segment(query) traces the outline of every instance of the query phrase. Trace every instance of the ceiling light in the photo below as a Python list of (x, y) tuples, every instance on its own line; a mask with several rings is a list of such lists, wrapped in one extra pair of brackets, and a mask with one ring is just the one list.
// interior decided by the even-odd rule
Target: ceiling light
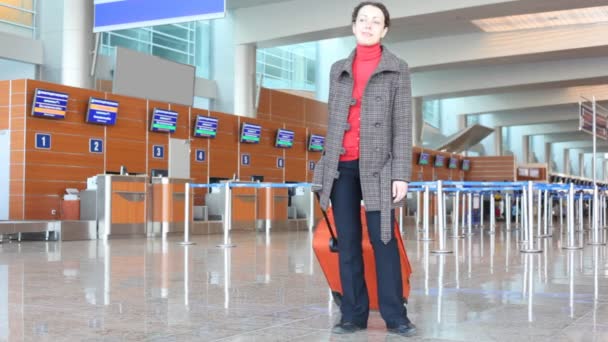
[(608, 6), (601, 6), (597, 7), (593, 7), (577, 9), (537, 13), (474, 20), (471, 22), (486, 32), (502, 32), (531, 29), (567, 26), (572, 25), (603, 23), (608, 22)]

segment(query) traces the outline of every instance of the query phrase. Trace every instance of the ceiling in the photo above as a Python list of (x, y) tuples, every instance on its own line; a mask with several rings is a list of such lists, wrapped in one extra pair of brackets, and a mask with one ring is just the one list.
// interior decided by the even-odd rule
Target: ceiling
[[(508, 70), (516, 71), (536, 66), (547, 69), (538, 75), (538, 80), (522, 77), (520, 82), (514, 76), (509, 84), (496, 81), (497, 86), (472, 86), (453, 93), (432, 95), (428, 98), (452, 98), (478, 96), (491, 96), (498, 102), (508, 103), (513, 93), (523, 94), (544, 89), (562, 89), (565, 95), (574, 87), (598, 85), (608, 85), (608, 67), (598, 69), (597, 75), (589, 74), (589, 69), (584, 74), (585, 59), (608, 59), (608, 23), (577, 24), (560, 28), (541, 28), (505, 33), (488, 33), (473, 24), (472, 20), (556, 11), (563, 11), (600, 6), (608, 6), (608, 0), (540, 0), (494, 1), (442, 0), (429, 2), (429, 8), (438, 3), (449, 5), (451, 1), (465, 2), (472, 4), (457, 10), (428, 11), (423, 15), (392, 17), (390, 32), (384, 42), (392, 51), (405, 51), (403, 58), (423, 55), (414, 48), (420, 45), (429, 57), (435, 55), (460, 55), (465, 57), (434, 63), (424, 63), (419, 67), (414, 67), (412, 71), (421, 75), (441, 71), (461, 75), (463, 71)], [(341, 27), (321, 27), (317, 30), (307, 29), (256, 42), (262, 47), (319, 40), (350, 35), (348, 24)], [(282, 0), (227, 0), (229, 9), (261, 6), (268, 9)], [(535, 123), (553, 123), (552, 111), (554, 103), (543, 104), (541, 99), (533, 104), (538, 119)], [(515, 110), (502, 110), (499, 115), (525, 115), (526, 109), (519, 108)], [(572, 101), (561, 106), (572, 110), (575, 118), (578, 104)], [(305, 8), (318, 0), (291, 0), (291, 3), (299, 3)], [(573, 134), (568, 136), (577, 141), (586, 140), (589, 136)], [(404, 3), (386, 0), (389, 9)], [(608, 99), (608, 94), (600, 94), (597, 99), (605, 104)], [(451, 41), (463, 41), (461, 45), (444, 48)], [(580, 77), (567, 66), (570, 62), (574, 70), (582, 69)], [(445, 78), (443, 82), (461, 82), (466, 80)], [(526, 36), (535, 36), (537, 41), (527, 41)], [(550, 69), (550, 65), (562, 65), (559, 69)], [(519, 47), (526, 44), (531, 46), (526, 50)], [(544, 22), (552, 20), (551, 16), (545, 16)], [(444, 88), (440, 80), (436, 88)], [(596, 94), (577, 94), (590, 97)], [(568, 75), (562, 78), (550, 76)], [(484, 2), (488, 5), (474, 6)], [(535, 49), (537, 44), (544, 49)], [(272, 22), (272, 18), (263, 19)], [(576, 124), (572, 123), (574, 132)], [(310, 15), (313, 10), (308, 9)], [(567, 63), (553, 63), (561, 61)]]

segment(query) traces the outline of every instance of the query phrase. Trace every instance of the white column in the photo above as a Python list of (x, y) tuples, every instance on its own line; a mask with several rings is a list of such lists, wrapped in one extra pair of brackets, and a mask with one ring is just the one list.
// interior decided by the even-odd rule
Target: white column
[(61, 83), (65, 85), (86, 88), (94, 88), (93, 79), (90, 74), (92, 59), (92, 53), (94, 46), (94, 34), (92, 33), (93, 21), (93, 1), (71, 0), (64, 0), (63, 29), (63, 42), (61, 72)]
[(503, 127), (499, 126), (494, 128), (494, 155), (497, 156), (501, 156), (502, 154), (502, 142), (503, 138), (502, 133), (502, 128)]
[(94, 84), (93, 79), (90, 75), (90, 70), (92, 59), (92, 52), (94, 45), (94, 36), (92, 32), (93, 22), (93, 1), (63, 0), (46, 1), (38, 0), (37, 5), (37, 14), (36, 18), (38, 37), (42, 42), (44, 50), (44, 62), (40, 68), (40, 79), (51, 82), (64, 84), (77, 87), (92, 88)]
[(547, 163), (548, 167), (548, 172), (553, 172), (552, 167), (551, 147), (551, 143), (545, 143), (545, 150), (544, 154), (545, 162)]
[(566, 147), (563, 151), (563, 166), (564, 174), (568, 174), (567, 175), (571, 174), (570, 165), (570, 150), (567, 148)]
[(239, 116), (256, 117), (255, 101), (256, 95), (256, 48), (254, 44), (244, 44), (235, 46), (234, 61), (234, 113)]
[(530, 161), (530, 136), (528, 135), (523, 135), (522, 138), (522, 145), (523, 159), (523, 163), (529, 163)]
[(579, 153), (579, 176), (583, 177), (585, 176), (584, 167), (584, 158), (585, 154), (583, 153)]

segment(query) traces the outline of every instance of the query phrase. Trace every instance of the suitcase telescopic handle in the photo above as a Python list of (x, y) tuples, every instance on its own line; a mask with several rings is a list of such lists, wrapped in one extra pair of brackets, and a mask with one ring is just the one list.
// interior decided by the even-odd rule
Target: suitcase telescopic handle
[[(331, 236), (329, 243), (329, 245), (330, 251), (335, 253), (338, 252), (338, 241), (336, 236), (333, 230), (332, 225), (325, 210), (320, 206), (324, 219), (326, 223)], [(315, 192), (316, 197), (320, 205), (320, 197), (319, 192)]]

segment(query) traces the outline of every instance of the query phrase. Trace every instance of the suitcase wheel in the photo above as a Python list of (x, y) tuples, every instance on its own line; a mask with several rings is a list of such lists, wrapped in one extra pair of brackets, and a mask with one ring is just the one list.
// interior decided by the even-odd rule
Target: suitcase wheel
[(336, 239), (332, 238), (330, 238), (329, 241), (329, 248), (332, 253), (337, 253), (338, 251), (338, 241)]
[(334, 301), (339, 308), (341, 305), (341, 300), (342, 296), (341, 293), (333, 291), (332, 292), (332, 296)]

